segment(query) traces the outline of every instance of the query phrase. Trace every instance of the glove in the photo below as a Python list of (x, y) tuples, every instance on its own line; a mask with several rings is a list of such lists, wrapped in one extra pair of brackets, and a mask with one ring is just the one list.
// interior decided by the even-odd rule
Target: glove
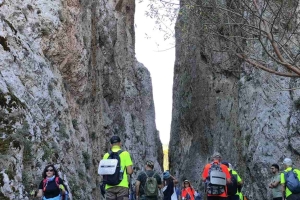
[(59, 188), (63, 191), (65, 191), (65, 187), (61, 184), (60, 183)]

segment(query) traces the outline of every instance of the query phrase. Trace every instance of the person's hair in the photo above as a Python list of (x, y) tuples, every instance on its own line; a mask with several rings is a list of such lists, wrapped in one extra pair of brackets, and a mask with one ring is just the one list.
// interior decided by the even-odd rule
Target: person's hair
[(277, 164), (272, 164), (272, 167), (275, 167), (279, 172), (279, 165)]
[(55, 165), (49, 164), (51, 165), (47, 165), (44, 169), (42, 174), (43, 178), (46, 178), (47, 177), (46, 173), (48, 168), (51, 167), (53, 168), (54, 173), (55, 177), (58, 176), (59, 176), (57, 171), (55, 167), (53, 166)]
[(189, 181), (184, 181), (183, 184), (184, 189), (185, 187), (185, 183), (188, 183), (190, 185), (187, 187), (191, 187), (191, 185)]
[(149, 160), (145, 162), (147, 163), (146, 164), (149, 168), (154, 169), (154, 165), (153, 161)]

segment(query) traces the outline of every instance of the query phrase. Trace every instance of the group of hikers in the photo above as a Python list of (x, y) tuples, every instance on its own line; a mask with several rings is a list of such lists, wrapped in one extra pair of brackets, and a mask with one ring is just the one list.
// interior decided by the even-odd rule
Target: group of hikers
[[(132, 187), (130, 178), (133, 173), (133, 164), (129, 152), (121, 149), (122, 144), (120, 137), (116, 135), (110, 138), (111, 147), (110, 151), (105, 154), (99, 165), (98, 172), (102, 177), (101, 192), (106, 200), (154, 200), (158, 199), (169, 200), (201, 200), (203, 196), (208, 200), (248, 200), (242, 193), (241, 190), (243, 182), (239, 175), (232, 167), (230, 163), (221, 160), (221, 154), (217, 152), (212, 155), (212, 162), (205, 165), (202, 175), (202, 180), (205, 184), (205, 192), (202, 196), (198, 191), (194, 189), (189, 180), (184, 180), (181, 185), (178, 180), (167, 171), (163, 172), (162, 177), (158, 172), (154, 170), (154, 162), (150, 160), (146, 160), (144, 168), (138, 175), (135, 183), (135, 187)], [(283, 162), (285, 170), (280, 174), (278, 164), (272, 164), (271, 169), (273, 175), (272, 180), (268, 186), (272, 191), (272, 196), (273, 200), (300, 200), (300, 170), (292, 168), (292, 160), (286, 157)], [(59, 177), (57, 171), (53, 165), (47, 165), (43, 172), (43, 179), (40, 183), (38, 192), (35, 192), (34, 196), (40, 197), (44, 200), (67, 200), (68, 196), (68, 192), (67, 188)]]

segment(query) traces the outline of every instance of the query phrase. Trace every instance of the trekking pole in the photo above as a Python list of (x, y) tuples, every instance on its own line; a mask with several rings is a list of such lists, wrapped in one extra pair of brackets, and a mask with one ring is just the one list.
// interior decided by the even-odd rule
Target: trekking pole
[(129, 184), (130, 188), (130, 198), (128, 199), (132, 200), (135, 200), (134, 187), (133, 189), (132, 182), (132, 177), (130, 174), (130, 179), (129, 183), (130, 185)]

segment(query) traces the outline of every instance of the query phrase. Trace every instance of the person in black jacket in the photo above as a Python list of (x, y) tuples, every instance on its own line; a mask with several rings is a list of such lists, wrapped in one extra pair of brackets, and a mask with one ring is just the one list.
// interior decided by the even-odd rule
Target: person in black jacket
[(61, 195), (65, 195), (66, 190), (63, 184), (63, 180), (60, 178), (59, 177), (58, 173), (54, 166), (55, 165), (49, 165), (45, 167), (45, 168), (42, 175), (44, 179), (40, 182), (39, 187), (38, 193), (37, 193), (36, 197), (43, 197), (43, 200), (51, 199), (52, 200), (61, 200)]
[(171, 197), (174, 191), (174, 186), (179, 182), (168, 172), (170, 171), (166, 171), (163, 173), (164, 185), (165, 187), (163, 188), (164, 200), (171, 200)]

